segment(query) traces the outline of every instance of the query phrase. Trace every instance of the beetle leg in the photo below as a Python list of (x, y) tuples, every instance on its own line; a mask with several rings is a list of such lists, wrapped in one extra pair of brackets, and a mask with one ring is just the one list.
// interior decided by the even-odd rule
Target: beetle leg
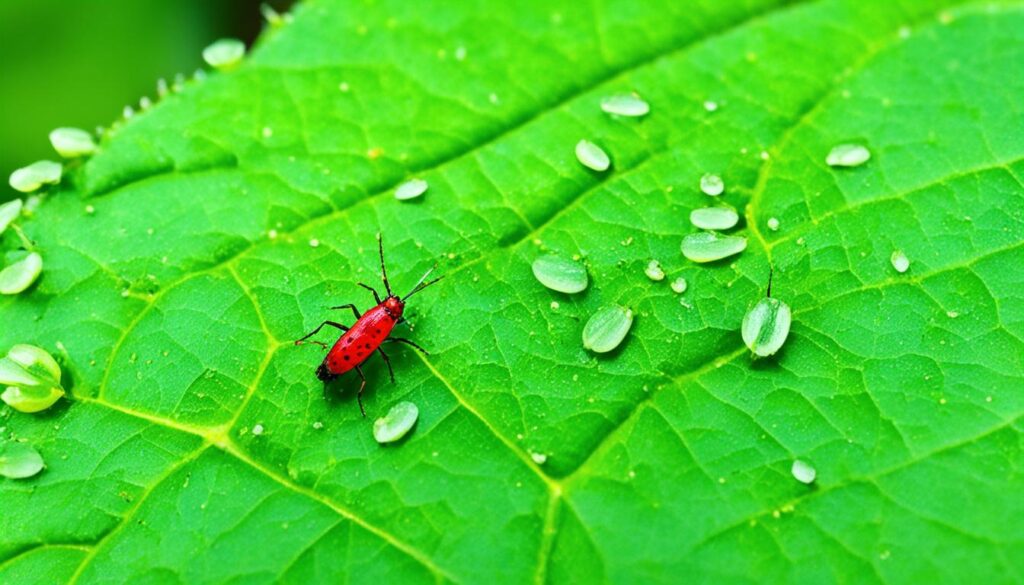
[(357, 319), (361, 318), (361, 314), (355, 306), (356, 305), (349, 303), (351, 304), (347, 304), (338, 306), (330, 307), (331, 310), (344, 309), (351, 309)]
[[(295, 345), (301, 345), (303, 341), (316, 334), (326, 325), (330, 325), (344, 331), (348, 331), (349, 327), (332, 321), (324, 321), (316, 328), (311, 332), (298, 340), (295, 341)], [(328, 347), (324, 343), (317, 341), (311, 342), (320, 345), (325, 348)]]
[(390, 337), (385, 340), (385, 342), (394, 342), (403, 343), (408, 345), (423, 353), (425, 355), (429, 355), (429, 352), (414, 342), (408, 339), (399, 337)]
[(366, 379), (362, 371), (360, 366), (356, 365), (355, 368), (361, 379), (361, 384), (357, 394), (357, 400), (363, 417), (366, 418), (366, 414), (364, 406), (362, 400), (362, 395), (366, 385)]
[(378, 347), (377, 351), (379, 352), (386, 364), (388, 368), (392, 384), (396, 383), (391, 363), (389, 358), (382, 348)]
[(381, 303), (381, 298), (380, 300), (379, 294), (374, 288), (364, 283), (357, 283), (357, 285), (366, 289), (370, 291), (373, 295), (375, 300), (378, 305)]

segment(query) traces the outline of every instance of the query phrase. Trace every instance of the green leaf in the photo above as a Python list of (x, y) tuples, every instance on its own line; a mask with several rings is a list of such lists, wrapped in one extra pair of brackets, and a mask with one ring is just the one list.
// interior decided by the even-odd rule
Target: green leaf
[[(41, 279), (25, 293), (0, 299), (0, 349), (28, 342), (60, 355), (70, 399), (39, 415), (4, 412), (5, 433), (32, 443), (48, 463), (45, 474), (0, 487), (0, 582), (367, 582), (566, 583), (703, 581), (752, 582), (1012, 582), (1024, 576), (1024, 463), (1021, 458), (1024, 373), (1024, 147), (1021, 73), (1024, 10), (1019, 2), (856, 1), (407, 3), (316, 0), (299, 6), (293, 22), (268, 31), (238, 69), (189, 84), (107, 135), (99, 150), (21, 224), (46, 262)], [(373, 303), (357, 281), (379, 286), (375, 235), (382, 232), (392, 284), (402, 294), (437, 260), (446, 279), (412, 298), (400, 334), (430, 350), (426, 357), (400, 344), (388, 346), (397, 384), (377, 357), (367, 362), (366, 420), (356, 406), (357, 375), (340, 377), (325, 400), (315, 373), (324, 351), (291, 343), (327, 319), (352, 323), (329, 306)], [(708, 204), (699, 182), (708, 172), (723, 177), (722, 202), (742, 210), (747, 250), (728, 260), (697, 266), (679, 254), (691, 210)], [(754, 362), (739, 333), (745, 310), (763, 296), (773, 266), (772, 295), (794, 309), (791, 333), (779, 354)], [(629, 308), (637, 317), (623, 345), (605, 356), (588, 353), (579, 341), (587, 317), (606, 304)], [(542, 254), (583, 257), (591, 286), (572, 297), (542, 287), (530, 266)], [(420, 420), (403, 442), (385, 447), (374, 442), (371, 422), (402, 400), (418, 405)], [(600, 110), (604, 98), (635, 93), (651, 106), (644, 118), (613, 117)], [(598, 174), (578, 164), (573, 148), (583, 138), (601, 145), (615, 164)], [(828, 151), (843, 143), (868, 146), (871, 160), (853, 169), (827, 166)], [(396, 201), (393, 189), (411, 177), (428, 181), (429, 192), (415, 201)], [(805, 486), (790, 473), (794, 459), (814, 462), (816, 482)], [(889, 264), (897, 248), (913, 261), (904, 275)], [(658, 283), (643, 273), (653, 258), (668, 276)], [(680, 296), (668, 284), (680, 276), (689, 284)]]

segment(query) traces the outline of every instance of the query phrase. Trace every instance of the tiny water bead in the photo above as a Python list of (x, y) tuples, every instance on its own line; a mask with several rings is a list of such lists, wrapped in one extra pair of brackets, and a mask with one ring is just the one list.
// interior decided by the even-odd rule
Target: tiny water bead
[(245, 54), (245, 44), (240, 40), (232, 38), (224, 38), (216, 41), (203, 50), (202, 55), (205, 62), (216, 69), (221, 70), (230, 69), (239, 63)]
[(690, 220), (693, 225), (698, 228), (710, 230), (725, 230), (733, 228), (738, 223), (739, 217), (737, 210), (730, 206), (717, 206), (694, 209), (690, 212)]
[(682, 242), (681, 249), (684, 256), (689, 260), (700, 263), (714, 262), (742, 252), (747, 247), (747, 239), (742, 236), (723, 235), (715, 232), (699, 232), (685, 237)]
[(684, 277), (679, 277), (674, 279), (670, 285), (671, 289), (677, 294), (682, 294), (687, 290), (688, 284)]
[(637, 96), (632, 94), (627, 95), (617, 95), (604, 98), (601, 102), (601, 109), (605, 112), (610, 114), (628, 117), (641, 117), (649, 113), (650, 109), (649, 104)]
[(789, 333), (791, 322), (791, 310), (787, 304), (774, 298), (768, 297), (759, 300), (752, 309), (748, 311), (743, 320), (741, 332), (743, 340), (749, 349), (758, 357), (765, 357), (773, 355), (782, 347)]
[(533, 452), (529, 453), (531, 458), (536, 464), (541, 465), (545, 464), (547, 460), (547, 455), (542, 453)]
[(19, 198), (14, 200), (0, 205), (0, 234), (2, 234), (10, 224), (20, 216), (23, 207), (23, 203)]
[(767, 226), (771, 231), (776, 231), (780, 228), (780, 222), (776, 217), (772, 217), (767, 220)]
[(700, 180), (700, 188), (703, 193), (710, 196), (720, 196), (724, 191), (725, 187), (723, 179), (719, 176), (714, 174), (704, 174)]
[(18, 191), (26, 193), (34, 192), (46, 184), (59, 184), (63, 168), (60, 163), (46, 160), (42, 160), (16, 170), (10, 175), (9, 182), (10, 186)]
[(575, 154), (580, 163), (586, 167), (599, 172), (606, 171), (610, 166), (610, 161), (609, 157), (605, 151), (595, 144), (586, 140), (580, 140), (575, 147)]
[(13, 441), (0, 442), (0, 475), (12, 479), (23, 479), (35, 476), (44, 468), (44, 462), (40, 454), (34, 448), (27, 444)]
[(410, 402), (404, 401), (393, 406), (385, 417), (379, 418), (374, 422), (373, 434), (376, 441), (381, 444), (391, 443), (397, 441), (403, 437), (411, 430), (418, 418), (419, 411), (416, 405)]
[(597, 353), (606, 353), (619, 346), (628, 332), (633, 322), (633, 314), (631, 310), (617, 305), (603, 307), (593, 314), (585, 325), (582, 336), (584, 348)]
[(426, 180), (420, 179), (411, 179), (404, 182), (397, 187), (394, 194), (395, 198), (399, 200), (410, 200), (419, 197), (425, 193), (429, 186)]
[(532, 265), (532, 270), (536, 279), (547, 288), (560, 292), (570, 294), (581, 292), (587, 288), (589, 281), (585, 267), (581, 263), (553, 255), (545, 255), (537, 258)]
[(32, 413), (47, 409), (65, 394), (60, 384), (61, 371), (59, 366), (49, 353), (39, 347), (23, 344), (12, 346), (5, 358), (0, 359), (0, 386), (7, 386), (0, 399), (19, 412)]
[(816, 471), (814, 467), (806, 462), (798, 459), (793, 461), (791, 468), (791, 472), (794, 478), (801, 482), (808, 485), (814, 482), (816, 478)]
[(96, 143), (92, 135), (88, 132), (82, 129), (66, 127), (61, 127), (50, 132), (49, 137), (51, 144), (58, 154), (65, 158), (76, 158), (94, 153), (96, 149)]
[(905, 273), (909, 268), (910, 260), (902, 250), (896, 250), (891, 255), (890, 260), (893, 267), (898, 273)]
[(22, 259), (0, 270), (0, 294), (10, 295), (19, 293), (25, 290), (35, 282), (42, 270), (42, 258), (38, 253), (30, 252)]
[(832, 167), (854, 167), (859, 166), (867, 162), (871, 156), (870, 152), (865, 146), (857, 144), (841, 144), (832, 148), (826, 158), (826, 163)]
[(660, 281), (665, 278), (665, 274), (658, 261), (653, 259), (649, 261), (649, 262), (645, 270), (647, 277), (654, 281)]

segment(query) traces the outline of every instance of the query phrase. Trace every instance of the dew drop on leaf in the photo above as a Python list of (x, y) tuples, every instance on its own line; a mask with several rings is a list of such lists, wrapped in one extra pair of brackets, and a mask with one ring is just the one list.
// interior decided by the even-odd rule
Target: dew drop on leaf
[(772, 217), (767, 220), (767, 226), (771, 231), (776, 231), (780, 228), (780, 222), (776, 217)]
[(374, 423), (373, 432), (375, 440), (382, 444), (394, 442), (405, 436), (415, 424), (419, 414), (417, 406), (411, 402), (403, 401), (393, 406), (385, 417), (378, 418)]
[(410, 179), (397, 187), (394, 194), (395, 198), (399, 200), (408, 200), (416, 198), (424, 194), (428, 187), (427, 181), (420, 179)]
[(23, 207), (23, 203), (19, 198), (14, 200), (0, 205), (0, 234), (2, 234), (11, 223), (20, 216)]
[(805, 461), (797, 459), (792, 462), (791, 472), (793, 477), (802, 483), (806, 484), (810, 484), (814, 482), (816, 477), (816, 472), (815, 468)]
[(221, 70), (229, 69), (239, 63), (245, 54), (245, 46), (243, 42), (237, 39), (229, 38), (224, 38), (216, 41), (204, 49), (202, 53), (204, 61), (212, 67)]
[(543, 465), (547, 460), (547, 455), (542, 453), (532, 452), (530, 454), (531, 459), (538, 465)]
[(651, 259), (649, 262), (645, 270), (647, 277), (654, 281), (660, 281), (665, 278), (665, 274), (658, 261)]
[(252, 427), (251, 433), (255, 436), (259, 436), (263, 434), (265, 430), (264, 426), (261, 424), (257, 424)]
[(5, 442), (0, 444), (0, 475), (13, 479), (19, 479), (28, 478), (36, 475), (44, 468), (44, 461), (38, 452), (31, 446), (21, 442)]
[(631, 327), (633, 319), (633, 314), (631, 310), (617, 305), (603, 307), (593, 314), (585, 325), (582, 336), (584, 348), (597, 353), (606, 353), (618, 347), (625, 337)]
[(677, 294), (681, 294), (687, 290), (688, 284), (684, 277), (679, 277), (674, 279), (670, 285), (672, 290)]
[(596, 171), (602, 172), (607, 170), (610, 166), (610, 160), (606, 152), (594, 143), (586, 140), (580, 140), (575, 147), (576, 156), (580, 163), (586, 167)]
[(909, 268), (910, 263), (909, 259), (902, 250), (896, 250), (891, 255), (890, 260), (893, 267), (898, 273), (905, 273)]
[(649, 113), (650, 109), (649, 104), (637, 96), (631, 94), (629, 95), (620, 95), (605, 97), (601, 102), (601, 109), (605, 112), (610, 114), (628, 117), (640, 117)]
[(0, 294), (12, 295), (22, 292), (35, 282), (42, 270), (42, 257), (37, 253), (31, 252), (24, 258), (0, 270)]
[(748, 311), (743, 320), (741, 333), (744, 341), (747, 346), (756, 356), (765, 357), (775, 354), (782, 346), (788, 336), (791, 322), (791, 310), (787, 304), (775, 298), (767, 297), (759, 300), (752, 309)]
[(36, 191), (45, 184), (59, 184), (63, 168), (60, 163), (46, 160), (42, 160), (16, 170), (10, 175), (9, 182), (10, 186), (18, 191), (26, 193)]
[(682, 242), (681, 249), (684, 256), (689, 260), (700, 263), (713, 262), (742, 252), (747, 247), (747, 239), (742, 236), (723, 235), (715, 232), (699, 232), (685, 237)]
[(730, 206), (717, 206), (694, 209), (690, 212), (690, 222), (696, 227), (709, 230), (725, 230), (733, 228), (738, 222), (739, 217), (737, 211)]
[(859, 166), (867, 162), (871, 157), (870, 152), (865, 146), (856, 144), (841, 144), (832, 148), (826, 158), (826, 163), (832, 167), (854, 167)]
[(58, 154), (65, 158), (74, 158), (91, 154), (96, 151), (96, 144), (92, 135), (88, 132), (82, 129), (66, 127), (61, 127), (50, 132), (49, 137), (51, 144)]
[(585, 267), (580, 263), (554, 255), (539, 256), (532, 264), (532, 270), (535, 277), (539, 282), (549, 289), (569, 294), (581, 292), (587, 288), (589, 280)]
[(700, 188), (703, 193), (710, 196), (720, 196), (724, 191), (725, 187), (724, 182), (720, 176), (713, 174), (704, 174), (700, 180)]

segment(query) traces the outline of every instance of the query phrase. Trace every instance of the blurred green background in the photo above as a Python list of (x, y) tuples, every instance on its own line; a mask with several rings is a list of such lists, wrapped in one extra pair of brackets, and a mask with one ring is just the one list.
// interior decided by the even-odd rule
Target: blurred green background
[[(7, 177), (17, 168), (43, 158), (60, 160), (49, 144), (47, 133), (59, 126), (75, 126), (91, 131), (97, 126), (107, 126), (121, 115), (124, 105), (136, 107), (141, 96), (155, 97), (157, 78), (172, 79), (177, 72), (190, 74), (203, 65), (201, 50), (215, 39), (231, 35), (251, 44), (263, 26), (259, 8), (262, 2), (247, 0), (4, 0), (0, 5), (0, 173), (3, 177), (0, 202), (20, 195), (8, 186)], [(283, 11), (291, 1), (270, 1), (270, 5)]]

